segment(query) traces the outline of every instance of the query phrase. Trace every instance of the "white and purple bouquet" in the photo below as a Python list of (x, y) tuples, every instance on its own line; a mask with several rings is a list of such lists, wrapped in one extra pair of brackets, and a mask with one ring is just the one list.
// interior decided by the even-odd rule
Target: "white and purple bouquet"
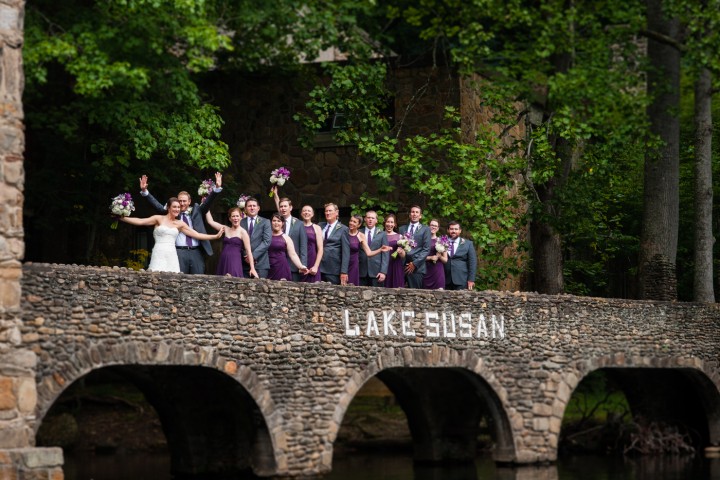
[(447, 235), (443, 235), (437, 239), (435, 247), (437, 253), (443, 253), (449, 251), (450, 241)]
[[(277, 184), (279, 187), (284, 185), (286, 181), (290, 179), (290, 170), (284, 167), (279, 167), (271, 172), (270, 181), (271, 184)], [(271, 191), (269, 195), (272, 197), (274, 193)]]
[(236, 204), (240, 209), (244, 209), (247, 201), (250, 197), (249, 195), (241, 194)]
[(202, 197), (204, 197), (208, 195), (215, 187), (215, 182), (210, 179), (208, 179), (203, 181), (200, 185), (198, 189), (198, 195)]
[(111, 214), (117, 218), (111, 225), (111, 229), (117, 229), (118, 225), (117, 217), (128, 217), (135, 209), (131, 194), (126, 192), (127, 193), (120, 194), (113, 198), (110, 206)]
[[(411, 250), (416, 247), (416, 243), (409, 231), (405, 233), (405, 234), (398, 239), (397, 243), (398, 247), (400, 247), (407, 252)], [(392, 254), (392, 258), (397, 258), (398, 252), (397, 250)]]

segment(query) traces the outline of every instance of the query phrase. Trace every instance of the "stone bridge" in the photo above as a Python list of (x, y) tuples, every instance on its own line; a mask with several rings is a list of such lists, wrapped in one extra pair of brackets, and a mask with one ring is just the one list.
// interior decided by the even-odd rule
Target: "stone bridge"
[(634, 414), (682, 421), (697, 431), (703, 446), (720, 443), (720, 311), (716, 305), (647, 302), (500, 292), (450, 292), (351, 287), (130, 271), (125, 269), (29, 264), (23, 267), (20, 332), (28, 367), (36, 370), (37, 403), (28, 423), (35, 431), (52, 405), (69, 385), (96, 369), (111, 369), (139, 387), (158, 412), (171, 450), (173, 473), (184, 474), (235, 472), (249, 467), (262, 476), (298, 476), (318, 474), (332, 469), (333, 444), (347, 408), (362, 385), (375, 375), (389, 387), (405, 412), (413, 438), (415, 460), (424, 461), (474, 459), (480, 418), (488, 419), (493, 432), (495, 461), (520, 464), (555, 461), (562, 417), (573, 390), (586, 375), (603, 368), (623, 387)]

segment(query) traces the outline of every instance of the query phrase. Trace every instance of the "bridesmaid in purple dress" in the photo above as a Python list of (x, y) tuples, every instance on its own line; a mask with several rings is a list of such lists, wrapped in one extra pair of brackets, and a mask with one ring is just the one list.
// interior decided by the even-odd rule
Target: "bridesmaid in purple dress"
[(404, 263), (404, 257), (405, 253), (403, 249), (398, 247), (397, 243), (401, 235), (395, 232), (395, 228), (398, 223), (394, 214), (389, 214), (386, 218), (384, 224), (385, 232), (387, 236), (389, 245), (394, 252), (390, 256), (388, 270), (384, 284), (388, 288), (401, 288), (405, 286)]
[(323, 254), (323, 241), (322, 232), (319, 226), (312, 222), (314, 215), (314, 209), (308, 205), (304, 205), (301, 211), (301, 217), (303, 221), (307, 237), (307, 257), (308, 273), (302, 279), (303, 282), (313, 283), (321, 281), (320, 266)]
[(292, 277), (289, 264), (287, 260), (287, 255), (302, 274), (306, 273), (307, 269), (301, 262), (300, 259), (295, 251), (293, 242), (291, 238), (283, 233), (285, 222), (283, 218), (279, 213), (274, 213), (271, 219), (272, 233), (271, 243), (269, 247), (268, 252), (270, 266), (268, 279), (277, 280), (292, 280)]
[[(223, 249), (217, 265), (216, 275), (227, 275), (237, 277), (243, 277), (242, 261), (243, 255), (243, 247), (248, 254), (250, 270), (249, 271), (250, 277), (259, 277), (254, 268), (254, 263), (252, 258), (250, 241), (249, 236), (245, 230), (240, 227), (240, 221), (242, 217), (241, 210), (237, 207), (233, 207), (228, 212), (228, 217), (230, 221), (230, 227), (225, 227), (225, 237), (223, 240)], [(213, 228), (218, 230), (224, 226), (214, 220), (209, 210), (206, 215), (206, 221)]]
[(371, 257), (383, 252), (391, 250), (389, 246), (382, 246), (381, 248), (374, 250), (369, 249), (364, 233), (360, 232), (359, 229), (362, 225), (362, 217), (359, 215), (353, 215), (348, 222), (350, 245), (350, 257), (348, 271), (348, 284), (360, 286), (359, 263), (359, 251), (362, 248), (367, 256)]
[(439, 222), (437, 219), (432, 219), (429, 224), (431, 235), (431, 248), (429, 254), (426, 258), (426, 273), (423, 279), (423, 289), (435, 289), (442, 290), (445, 286), (445, 274), (444, 265), (447, 261), (447, 252), (437, 252), (436, 248), (436, 244), (438, 240)]

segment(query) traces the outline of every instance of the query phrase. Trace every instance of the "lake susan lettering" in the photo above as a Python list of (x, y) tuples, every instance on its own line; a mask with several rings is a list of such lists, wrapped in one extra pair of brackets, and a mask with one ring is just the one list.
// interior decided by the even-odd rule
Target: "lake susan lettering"
[[(453, 313), (425, 311), (421, 322), (415, 322), (416, 316), (415, 311), (406, 311), (384, 310), (378, 313), (369, 309), (365, 314), (353, 312), (345, 308), (343, 317), (345, 336), (365, 336), (369, 337), (396, 336), (414, 337), (423, 335), (428, 338), (466, 338), (501, 339), (505, 338), (505, 323), (503, 315), (463, 313), (457, 316)], [(419, 324), (419, 331), (414, 330)]]

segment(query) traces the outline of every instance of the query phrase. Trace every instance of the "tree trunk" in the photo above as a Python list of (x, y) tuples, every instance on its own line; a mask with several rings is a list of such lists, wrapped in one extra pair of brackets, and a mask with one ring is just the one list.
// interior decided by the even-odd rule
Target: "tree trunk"
[(711, 72), (707, 69), (701, 69), (695, 84), (695, 127), (696, 131), (695, 146), (695, 183), (694, 187), (695, 207), (694, 230), (694, 301), (711, 303), (715, 302), (713, 280), (713, 254), (712, 213), (713, 199), (712, 176), (712, 112), (711, 107), (712, 97)]
[(533, 283), (534, 289), (540, 293), (549, 294), (559, 294), (564, 292), (563, 260), (560, 235), (550, 224), (534, 218), (530, 225), (530, 238), (532, 251)]
[[(639, 297), (643, 299), (675, 300), (677, 296), (677, 282), (675, 265), (678, 239), (679, 211), (679, 122), (678, 114), (680, 97), (680, 52), (673, 46), (648, 38), (648, 56), (650, 63), (648, 74), (648, 89), (653, 101), (648, 110), (652, 133), (658, 136), (662, 143), (656, 150), (648, 151), (645, 159), (643, 220), (639, 258)], [(677, 19), (666, 20), (662, 11), (662, 0), (647, 0), (647, 18), (648, 30), (655, 31), (673, 39), (678, 39), (679, 23)]]

